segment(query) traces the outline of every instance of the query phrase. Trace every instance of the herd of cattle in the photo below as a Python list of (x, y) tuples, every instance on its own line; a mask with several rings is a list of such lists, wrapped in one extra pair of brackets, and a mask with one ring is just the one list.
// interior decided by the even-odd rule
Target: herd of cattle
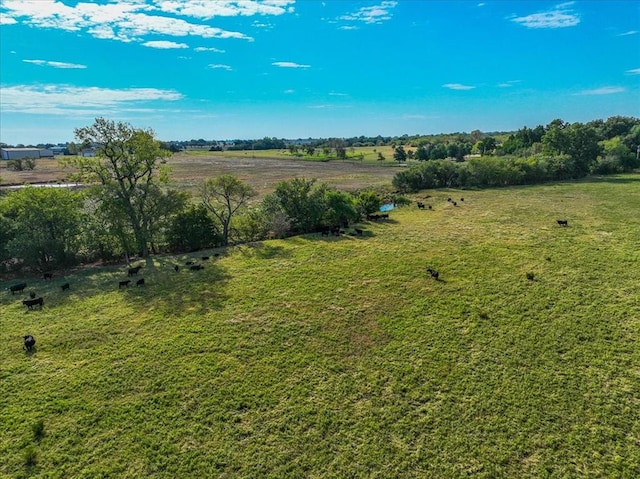
[[(35, 292), (30, 292), (29, 298), (22, 300), (22, 304), (27, 308), (27, 311), (32, 310), (36, 307), (41, 310), (44, 305), (44, 297), (36, 297)], [(320, 230), (321, 236), (328, 236), (332, 235), (339, 236), (345, 232), (340, 226), (324, 228)], [(35, 345), (35, 338), (31, 335), (26, 335), (23, 337), (24, 343), (23, 348), (28, 352), (32, 352)], [(12, 295), (23, 292), (27, 286), (27, 282), (22, 282), (12, 285), (8, 289)], [(192, 271), (199, 271), (205, 269), (204, 265), (192, 261), (188, 261), (183, 265)], [(367, 215), (367, 221), (378, 221), (388, 219), (389, 213), (383, 213), (381, 214), (371, 214)], [(134, 267), (129, 267), (127, 271), (127, 277), (132, 278), (138, 275), (143, 267), (142, 264)], [(440, 273), (436, 270), (432, 268), (427, 268), (426, 271), (430, 277), (437, 281), (440, 281)], [(131, 279), (118, 280), (118, 289), (129, 287), (133, 280)], [(421, 201), (417, 201), (417, 208), (421, 210), (433, 210), (432, 204), (426, 204)], [(145, 279), (142, 277), (135, 280), (135, 286), (140, 287), (145, 286)], [(60, 286), (63, 293), (70, 290), (70, 282), (66, 282)], [(557, 224), (562, 227), (568, 227), (568, 220), (558, 219)], [(45, 273), (41, 276), (43, 280), (50, 280), (54, 277), (52, 273)], [(449, 197), (446, 201), (454, 207), (458, 205), (458, 202)], [(361, 236), (365, 233), (361, 228), (354, 228), (355, 234)], [(176, 273), (180, 271), (180, 265), (174, 265), (173, 269)], [(208, 256), (202, 256), (201, 260), (206, 261), (211, 258)], [(464, 198), (460, 198), (459, 202), (464, 202)], [(213, 256), (218, 257), (220, 253), (217, 253)]]

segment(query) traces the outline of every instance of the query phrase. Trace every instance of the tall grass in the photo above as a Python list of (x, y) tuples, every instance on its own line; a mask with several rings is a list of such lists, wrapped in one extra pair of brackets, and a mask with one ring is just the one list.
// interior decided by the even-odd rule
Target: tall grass
[[(189, 257), (154, 257), (142, 269), (146, 287), (118, 290), (116, 282), (126, 276), (126, 268), (86, 269), (49, 282), (26, 278), (30, 286), (45, 297), (44, 310), (25, 313), (18, 296), (2, 295), (0, 326), (0, 475), (8, 477), (309, 477), (637, 477), (640, 473), (640, 302), (637, 295), (640, 282), (640, 177), (628, 175), (593, 181), (485, 191), (426, 191), (416, 197), (433, 205), (433, 212), (410, 207), (393, 210), (389, 222), (365, 223), (363, 237), (310, 235), (233, 248), (200, 271), (172, 270)], [(25, 333), (37, 337), (36, 351), (28, 356), (21, 348)], [(46, 424), (46, 431), (34, 445), (33, 423)], [(440, 271), (440, 282), (426, 274), (428, 266)], [(65, 280), (72, 284), (70, 295), (58, 289)], [(454, 208), (446, 198), (465, 196)], [(569, 228), (558, 227), (555, 219), (568, 219)]]

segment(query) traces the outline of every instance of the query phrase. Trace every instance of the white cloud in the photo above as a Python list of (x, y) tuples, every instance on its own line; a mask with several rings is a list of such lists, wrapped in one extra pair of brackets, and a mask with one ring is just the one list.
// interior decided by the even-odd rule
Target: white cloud
[(219, 48), (209, 47), (197, 47), (193, 49), (195, 50), (193, 51), (200, 52), (208, 52), (221, 53), (225, 53), (225, 50), (217, 49)]
[(149, 41), (142, 44), (143, 46), (160, 49), (180, 49), (189, 48), (187, 44), (183, 43), (178, 43), (170, 41)]
[(457, 83), (451, 83), (442, 85), (445, 88), (456, 90), (464, 91), (465, 90), (470, 90), (475, 88), (475, 86), (471, 86)]
[(52, 0), (27, 1), (19, 0), (3, 0), (4, 13), (25, 24), (34, 27), (56, 29), (73, 32), (86, 32), (96, 38), (117, 40), (124, 42), (142, 42), (145, 35), (192, 36), (207, 38), (233, 38), (253, 41), (252, 37), (239, 32), (229, 31), (203, 24), (194, 24), (178, 18), (149, 14), (155, 7), (138, 1), (134, 1), (100, 4), (81, 2), (71, 6)]
[(295, 4), (295, 0), (265, 0), (261, 1), (253, 0), (178, 0), (154, 0), (154, 5), (161, 11), (168, 13), (199, 18), (207, 20), (216, 17), (252, 16), (257, 15), (274, 15), (276, 16), (293, 12), (293, 7), (289, 5)]
[(358, 30), (359, 28), (360, 27), (350, 25), (346, 25), (338, 28), (340, 30)]
[(515, 84), (520, 83), (520, 80), (511, 80), (498, 84), (498, 87), (502, 88), (506, 88), (513, 87)]
[(362, 22), (366, 24), (379, 24), (392, 18), (391, 10), (397, 5), (398, 1), (383, 1), (378, 5), (361, 8), (355, 12), (339, 17), (339, 20), (356, 21)]
[(291, 94), (295, 93), (295, 90), (291, 89), (288, 89), (283, 92), (286, 94)]
[(629, 70), (625, 73), (632, 74), (640, 74), (640, 68), (636, 68), (636, 69)]
[(576, 94), (578, 95), (607, 95), (621, 93), (626, 90), (622, 87), (617, 87), (607, 86), (609, 87), (604, 87), (596, 89), (588, 90), (584, 90)]
[(620, 34), (617, 36), (627, 36), (634, 35), (638, 33), (639, 32), (635, 30), (631, 30)]
[(233, 70), (232, 69), (232, 67), (228, 65), (222, 64), (210, 64), (209, 63), (208, 68), (215, 69), (221, 69), (229, 71)]
[(0, 12), (0, 25), (9, 25), (16, 24), (19, 22), (13, 18), (4, 14), (5, 13)]
[(528, 28), (560, 28), (576, 26), (580, 23), (580, 16), (570, 8), (574, 2), (568, 2), (557, 5), (552, 9), (547, 11), (533, 14), (521, 17), (515, 17), (510, 19), (514, 22), (520, 24)]
[(53, 61), (35, 60), (26, 59), (22, 61), (24, 62), (42, 66), (48, 66), (56, 68), (65, 69), (86, 69), (87, 67), (86, 65), (69, 63)]
[(299, 64), (292, 62), (273, 62), (272, 65), (283, 68), (301, 68), (303, 69), (310, 68), (310, 65)]
[(163, 90), (152, 88), (113, 89), (96, 87), (79, 87), (68, 85), (50, 85), (30, 85), (2, 86), (0, 90), (0, 101), (5, 112), (15, 112), (31, 114), (72, 114), (88, 112), (94, 113), (100, 113), (106, 110), (117, 110), (140, 102), (157, 101), (174, 101), (182, 99), (183, 95), (174, 90)]

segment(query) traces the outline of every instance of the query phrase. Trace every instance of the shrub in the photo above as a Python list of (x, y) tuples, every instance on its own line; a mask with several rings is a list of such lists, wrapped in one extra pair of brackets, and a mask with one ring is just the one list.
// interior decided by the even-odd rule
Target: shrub
[(39, 442), (44, 436), (44, 422), (41, 420), (39, 420), (33, 424), (31, 428), (33, 433), (34, 439), (35, 440)]

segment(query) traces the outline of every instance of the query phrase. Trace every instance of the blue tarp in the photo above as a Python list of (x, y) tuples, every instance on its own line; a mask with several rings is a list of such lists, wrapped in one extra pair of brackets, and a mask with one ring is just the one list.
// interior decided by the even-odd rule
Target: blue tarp
[(395, 205), (393, 204), (384, 204), (386, 205), (382, 205), (379, 210), (382, 212), (386, 212), (394, 209)]

